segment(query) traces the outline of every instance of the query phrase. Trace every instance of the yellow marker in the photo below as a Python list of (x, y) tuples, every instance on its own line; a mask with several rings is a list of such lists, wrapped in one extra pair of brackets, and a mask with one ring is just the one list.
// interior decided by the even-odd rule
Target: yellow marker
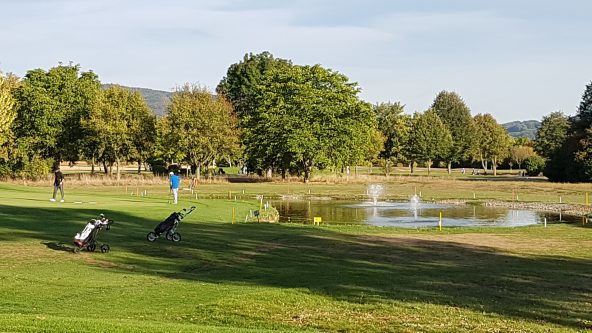
[(229, 191), (229, 199), (232, 199), (231, 191)]
[(442, 228), (442, 211), (440, 211), (439, 214), (439, 229), (441, 232)]
[(320, 225), (322, 222), (322, 218), (320, 217), (314, 217), (313, 220), (313, 224), (316, 225)]
[(232, 211), (232, 224), (234, 224), (235, 218), (235, 209), (233, 206)]

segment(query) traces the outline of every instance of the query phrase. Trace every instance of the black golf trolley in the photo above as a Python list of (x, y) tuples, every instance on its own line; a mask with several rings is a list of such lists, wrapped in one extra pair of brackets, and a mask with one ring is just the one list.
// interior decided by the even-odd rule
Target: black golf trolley
[(188, 210), (184, 208), (182, 211), (173, 213), (167, 218), (162, 222), (157, 225), (153, 231), (148, 233), (146, 237), (148, 241), (153, 242), (163, 234), (165, 234), (165, 239), (175, 242), (179, 242), (181, 239), (181, 235), (176, 231), (178, 226), (179, 222), (193, 211), (197, 207), (193, 206)]

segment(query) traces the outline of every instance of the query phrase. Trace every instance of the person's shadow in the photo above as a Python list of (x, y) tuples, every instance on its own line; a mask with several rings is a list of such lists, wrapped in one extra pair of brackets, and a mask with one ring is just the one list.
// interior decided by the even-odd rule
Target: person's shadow
[(47, 248), (58, 251), (73, 252), (73, 248), (62, 243), (50, 242), (44, 242), (46, 243), (41, 243), (47, 246)]

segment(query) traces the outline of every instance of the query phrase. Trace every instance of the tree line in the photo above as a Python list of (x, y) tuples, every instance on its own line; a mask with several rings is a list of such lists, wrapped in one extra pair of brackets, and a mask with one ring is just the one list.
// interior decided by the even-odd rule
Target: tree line
[(557, 112), (545, 117), (534, 141), (525, 138), (515, 139), (489, 114), (471, 115), (470, 109), (457, 93), (445, 91), (438, 93), (428, 111), (405, 114), (405, 106), (401, 102), (372, 104), (359, 99), (360, 87), (339, 72), (316, 65), (298, 65), (265, 52), (258, 54), (246, 54), (242, 60), (230, 66), (214, 92), (196, 84), (185, 84), (174, 91), (164, 116), (155, 117), (139, 92), (112, 85), (103, 89), (97, 75), (91, 71), (81, 73), (79, 65), (61, 64), (48, 70), (32, 69), (21, 79), (11, 74), (0, 74), (0, 176), (31, 177), (48, 174), (58, 162), (89, 161), (93, 174), (96, 170), (119, 177), (122, 163), (137, 163), (139, 172), (146, 166), (159, 173), (179, 164), (189, 165), (198, 178), (217, 164), (238, 165), (243, 169), (262, 175), (300, 176), (308, 182), (313, 171), (326, 169), (342, 174), (351, 166), (363, 164), (380, 164), (387, 174), (397, 165), (407, 165), (412, 173), (416, 165), (427, 167), (429, 173), (433, 165), (447, 167), (449, 174), (453, 167), (478, 167), (495, 175), (500, 164), (525, 168), (532, 175), (542, 172), (553, 181), (589, 181), (592, 177), (591, 121), (592, 87), (588, 85), (577, 115), (570, 118)]

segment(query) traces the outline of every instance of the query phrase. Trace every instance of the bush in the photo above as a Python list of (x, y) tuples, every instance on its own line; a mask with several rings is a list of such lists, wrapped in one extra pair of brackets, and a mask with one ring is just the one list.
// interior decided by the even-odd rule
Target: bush
[(540, 175), (543, 171), (545, 167), (546, 162), (544, 158), (540, 156), (536, 155), (534, 155), (525, 160), (525, 163), (524, 163), (526, 171), (528, 176), (536, 176)]

